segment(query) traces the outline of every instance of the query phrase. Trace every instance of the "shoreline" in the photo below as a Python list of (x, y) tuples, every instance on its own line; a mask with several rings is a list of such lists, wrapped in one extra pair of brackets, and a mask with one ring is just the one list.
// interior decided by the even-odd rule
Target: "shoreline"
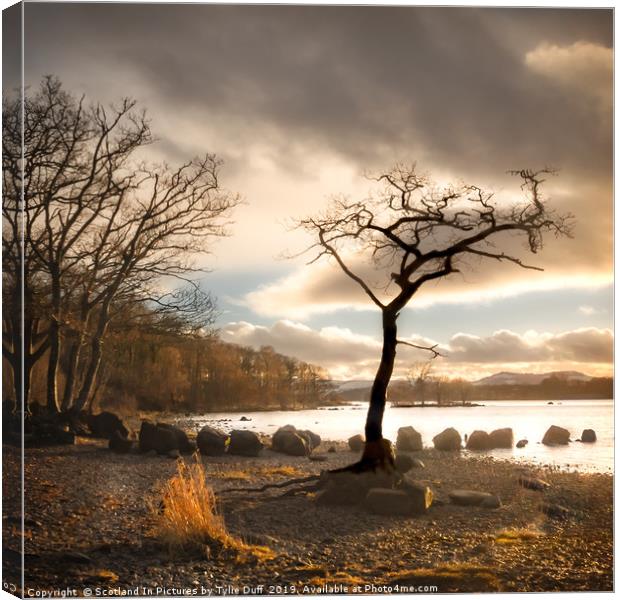
[[(323, 463), (264, 450), (256, 459), (236, 456), (202, 457), (208, 480), (215, 493), (229, 531), (247, 541), (271, 547), (276, 557), (263, 563), (231, 563), (230, 558), (173, 556), (153, 536), (152, 504), (157, 502), (159, 486), (176, 472), (177, 460), (135, 453), (120, 455), (107, 450), (105, 441), (80, 438), (75, 446), (26, 449), (26, 587), (47, 590), (67, 585), (127, 589), (134, 586), (208, 588), (217, 596), (216, 586), (232, 585), (240, 589), (277, 584), (289, 586), (314, 585), (393, 585), (397, 581), (413, 581), (411, 572), (432, 574), (441, 591), (486, 591), (607, 590), (612, 588), (613, 526), (613, 477), (607, 474), (570, 472), (487, 457), (445, 453), (427, 449), (412, 454), (426, 465), (411, 474), (434, 491), (435, 501), (428, 513), (417, 517), (391, 517), (372, 514), (360, 506), (318, 506), (311, 494), (281, 498), (281, 491), (226, 493), (232, 487), (256, 487), (351, 464), (357, 457), (343, 442), (323, 442), (315, 454), (326, 456)], [(14, 553), (19, 549), (16, 525), (19, 509), (17, 449), (4, 445), (4, 493), (5, 575), (15, 571)], [(496, 510), (451, 505), (448, 492), (462, 488), (491, 492), (499, 496), (503, 505)], [(551, 483), (546, 492), (527, 491), (517, 483), (524, 471)], [(568, 507), (570, 517), (559, 521), (540, 512), (542, 499)], [(460, 565), (459, 573), (439, 573), (441, 565)], [(190, 463), (192, 456), (177, 459)], [(332, 444), (337, 452), (326, 453)]]

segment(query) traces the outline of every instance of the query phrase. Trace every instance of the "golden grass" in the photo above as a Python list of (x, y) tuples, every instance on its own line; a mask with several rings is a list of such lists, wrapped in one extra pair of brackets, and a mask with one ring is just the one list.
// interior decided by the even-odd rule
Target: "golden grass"
[(514, 544), (538, 539), (544, 535), (541, 531), (527, 528), (515, 528), (513, 529), (506, 529), (498, 533), (495, 538), (495, 542), (501, 544)]
[(495, 574), (490, 568), (484, 566), (465, 563), (453, 563), (430, 568), (421, 568), (389, 574), (391, 578), (390, 584), (396, 584), (410, 586), (436, 586), (439, 593), (456, 592), (500, 591), (500, 583)]
[(300, 477), (306, 473), (293, 466), (281, 465), (276, 466), (260, 466), (252, 467), (247, 470), (243, 470), (237, 469), (229, 470), (222, 468), (213, 471), (210, 476), (226, 480), (250, 480), (254, 478), (261, 478), (265, 477), (269, 478), (282, 476), (291, 477)]
[(352, 586), (359, 585), (364, 585), (368, 581), (365, 579), (345, 572), (339, 571), (329, 575), (329, 574), (323, 577), (319, 576), (312, 578), (307, 584), (315, 586), (334, 585), (348, 585)]
[(192, 465), (180, 460), (177, 465), (177, 473), (163, 485), (161, 492), (161, 505), (154, 511), (155, 523), (155, 533), (159, 538), (171, 551), (197, 553), (210, 556), (213, 551), (219, 552), (228, 550), (234, 552), (241, 560), (241, 555), (252, 556), (258, 559), (269, 559), (275, 555), (268, 547), (250, 545), (228, 532), (223, 517), (218, 511), (215, 494), (206, 482), (206, 472), (201, 461), (197, 459)]

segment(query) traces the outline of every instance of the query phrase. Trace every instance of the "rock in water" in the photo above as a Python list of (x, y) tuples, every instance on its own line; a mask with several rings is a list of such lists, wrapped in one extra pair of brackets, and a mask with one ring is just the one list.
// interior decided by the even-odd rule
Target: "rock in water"
[(109, 449), (113, 451), (118, 453), (125, 454), (130, 452), (133, 444), (132, 440), (126, 438), (121, 436), (121, 434), (117, 431), (110, 439), (108, 445)]
[(224, 454), (226, 449), (226, 443), (228, 439), (227, 435), (219, 430), (208, 425), (205, 425), (199, 432), (197, 436), (197, 445), (201, 454), (207, 456), (220, 456)]
[(296, 456), (306, 456), (310, 454), (311, 450), (308, 442), (305, 438), (301, 436), (294, 426), (290, 425), (286, 425), (277, 430), (272, 437), (272, 450), (289, 455)]
[(104, 411), (96, 415), (89, 415), (87, 418), (87, 422), (93, 436), (96, 437), (106, 439), (111, 439), (117, 431), (122, 438), (127, 438), (129, 434), (128, 430), (121, 419), (116, 415), (108, 411)]
[(492, 431), (489, 435), (490, 442), (492, 448), (502, 448), (509, 449), (513, 447), (514, 443), (514, 436), (512, 428), (500, 428)]
[(263, 445), (258, 435), (253, 432), (245, 430), (232, 430), (230, 438), (230, 444), (227, 452), (230, 454), (253, 457), (258, 456), (263, 448)]
[(558, 426), (552, 425), (546, 432), (543, 438), (542, 443), (546, 445), (567, 445), (570, 440), (570, 434), (568, 430)]
[(410, 426), (399, 428), (397, 435), (396, 445), (396, 449), (400, 451), (421, 451), (423, 447), (421, 434), (412, 427)]
[(404, 516), (412, 513), (412, 501), (409, 495), (403, 491), (383, 488), (369, 489), (365, 501), (366, 506), (374, 513), (382, 515), (387, 515)]
[(353, 436), (348, 440), (348, 444), (350, 448), (353, 452), (361, 452), (364, 448), (365, 443), (364, 438), (361, 434), (356, 434), (358, 435)]
[(524, 439), (522, 439), (518, 441), (516, 445), (517, 448), (521, 448), (525, 447), (528, 443), (528, 440)]
[(597, 441), (597, 437), (595, 431), (591, 429), (584, 429), (581, 436), (581, 442), (588, 443), (593, 443)]
[(461, 449), (461, 437), (457, 430), (453, 428), (447, 428), (433, 438), (434, 447), (439, 450), (446, 451), (456, 451)]
[(178, 441), (174, 432), (166, 428), (161, 428), (149, 421), (143, 420), (139, 434), (139, 447), (141, 452), (148, 452), (153, 450), (160, 454), (168, 454), (171, 450), (178, 449)]
[(492, 448), (492, 446), (489, 434), (485, 431), (480, 430), (476, 430), (467, 438), (466, 449), (470, 450), (479, 451), (488, 450)]
[(469, 490), (455, 490), (449, 493), (449, 496), (452, 503), (463, 506), (478, 506), (486, 508), (498, 508), (501, 504), (499, 498), (495, 495), (485, 492)]
[(188, 438), (187, 434), (180, 428), (170, 424), (157, 422), (156, 426), (160, 429), (166, 429), (172, 432), (176, 439), (176, 448), (182, 453), (189, 453), (194, 452), (195, 448)]

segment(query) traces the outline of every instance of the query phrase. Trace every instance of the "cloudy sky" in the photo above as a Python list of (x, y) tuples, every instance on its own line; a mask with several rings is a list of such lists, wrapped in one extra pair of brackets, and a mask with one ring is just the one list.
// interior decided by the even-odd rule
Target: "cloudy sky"
[[(575, 239), (549, 240), (533, 262), (546, 270), (540, 273), (508, 265), (478, 265), (458, 277), (423, 288), (400, 317), (401, 338), (440, 344), (446, 357), (437, 361), (436, 370), (473, 379), (501, 370), (538, 371), (574, 369), (601, 376), (612, 373), (612, 10), (242, 6), (25, 3), (25, 79), (32, 86), (47, 73), (58, 75), (68, 89), (106, 103), (130, 95), (147, 108), (160, 143), (150, 148), (154, 159), (175, 163), (210, 150), (225, 160), (222, 182), (246, 201), (237, 211), (231, 237), (217, 244), (214, 256), (199, 259), (214, 270), (204, 281), (220, 299), (222, 336), (228, 341), (255, 346), (265, 345), (329, 368), (335, 377), (371, 377), (380, 351), (380, 317), (368, 299), (329, 261), (307, 266), (305, 258), (284, 259), (313, 241), (287, 226), (293, 218), (319, 212), (334, 193), (364, 199), (373, 188), (363, 173), (376, 173), (399, 161), (414, 162), (441, 182), (464, 180), (512, 198), (518, 191), (506, 170), (549, 165), (561, 170), (544, 190), (555, 206), (576, 216)], [(413, 350), (399, 350), (397, 369), (399, 376), (424, 356)]]

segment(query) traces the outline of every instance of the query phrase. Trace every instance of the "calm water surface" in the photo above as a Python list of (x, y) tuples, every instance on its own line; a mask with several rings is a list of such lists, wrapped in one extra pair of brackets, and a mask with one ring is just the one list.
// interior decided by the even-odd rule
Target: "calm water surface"
[[(582, 471), (613, 472), (614, 413), (612, 400), (563, 400), (548, 406), (547, 401), (487, 401), (480, 407), (412, 408), (386, 408), (384, 423), (384, 436), (395, 441), (398, 427), (410, 425), (421, 433), (425, 446), (432, 446), (432, 437), (447, 427), (453, 426), (462, 434), (469, 434), (476, 429), (490, 430), (512, 426), (516, 441), (525, 437), (530, 443), (522, 449), (488, 451), (493, 456), (578, 469)], [(191, 418), (197, 428), (208, 422), (225, 430), (246, 429), (271, 435), (278, 427), (289, 423), (301, 429), (311, 429), (327, 440), (345, 440), (356, 433), (363, 433), (366, 405), (354, 404), (337, 410), (319, 409), (295, 411), (279, 411), (236, 413), (211, 413)], [(572, 440), (579, 438), (583, 429), (590, 428), (596, 431), (598, 441), (594, 444), (571, 443), (567, 446), (550, 448), (538, 443), (550, 425), (557, 425), (570, 430)], [(252, 421), (240, 421), (242, 414)]]

